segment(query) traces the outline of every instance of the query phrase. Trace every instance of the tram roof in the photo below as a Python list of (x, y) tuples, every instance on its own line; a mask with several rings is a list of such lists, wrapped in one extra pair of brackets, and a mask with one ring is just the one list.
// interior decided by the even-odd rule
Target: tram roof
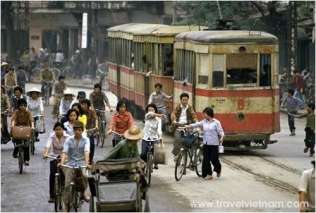
[(246, 42), (269, 43), (277, 43), (278, 39), (277, 37), (271, 34), (264, 32), (256, 31), (225, 30), (221, 31), (203, 31), (189, 32), (185, 32), (181, 33), (176, 36), (176, 41), (191, 41), (199, 43), (225, 43)]
[(183, 32), (192, 31), (196, 31), (206, 29), (206, 27), (202, 26), (196, 26), (190, 25), (192, 26), (186, 25), (178, 26), (174, 26), (159, 24), (153, 24), (133, 23), (127, 23), (129, 24), (125, 24), (116, 26), (109, 28), (108, 29), (109, 32), (120, 32), (127, 33), (135, 35), (144, 35), (165, 36), (172, 36)]

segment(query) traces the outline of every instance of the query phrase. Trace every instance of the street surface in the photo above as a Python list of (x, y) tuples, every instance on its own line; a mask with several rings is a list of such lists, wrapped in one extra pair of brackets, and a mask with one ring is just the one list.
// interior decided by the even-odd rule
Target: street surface
[[(303, 170), (311, 167), (310, 162), (312, 158), (303, 152), (305, 134), (304, 129), (305, 119), (296, 119), (297, 135), (293, 137), (289, 136), (289, 132), (286, 115), (281, 114), (281, 132), (273, 135), (272, 139), (277, 139), (278, 143), (270, 145), (266, 150), (243, 152), (236, 152), (226, 153), (220, 157), (222, 164), (222, 176), (209, 181), (198, 178), (194, 172), (188, 170), (186, 175), (178, 182), (174, 179), (174, 162), (171, 154), (172, 144), (172, 137), (165, 136), (165, 149), (168, 161), (166, 165), (159, 165), (159, 170), (154, 170), (152, 184), (149, 190), (151, 211), (283, 211), (298, 211), (297, 204), (297, 192), (296, 188), (299, 182), (300, 175)], [(53, 204), (48, 203), (48, 190), (49, 160), (43, 160), (41, 154), (46, 143), (47, 138), (52, 129), (54, 122), (51, 115), (52, 107), (48, 107), (45, 112), (46, 120), (46, 133), (40, 136), (40, 142), (36, 144), (35, 156), (31, 156), (30, 166), (25, 168), (23, 175), (18, 174), (18, 163), (16, 159), (12, 158), (13, 144), (9, 143), (1, 146), (1, 211), (8, 211), (49, 212), (54, 210)], [(96, 148), (95, 160), (102, 159), (105, 153), (111, 149), (110, 137), (107, 137), (105, 148)], [(110, 100), (111, 106), (115, 107), (117, 99), (111, 92), (106, 92)], [(85, 90), (88, 96), (92, 90), (81, 87), (72, 89), (75, 95), (80, 90)], [(88, 211), (88, 204), (84, 204), (82, 211)], [(34, 86), (40, 87), (36, 84), (28, 84), (27, 89)], [(259, 206), (260, 202), (264, 204)]]

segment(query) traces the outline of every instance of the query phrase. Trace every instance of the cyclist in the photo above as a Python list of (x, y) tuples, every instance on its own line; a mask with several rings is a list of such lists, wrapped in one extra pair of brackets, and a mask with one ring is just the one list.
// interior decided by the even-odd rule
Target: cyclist
[[(149, 104), (146, 108), (145, 123), (143, 131), (144, 132), (144, 136), (142, 140), (142, 150), (141, 157), (146, 163), (147, 159), (147, 154), (149, 150), (149, 142), (155, 143), (159, 143), (159, 142), (162, 137), (161, 120), (160, 116), (161, 117), (162, 115), (158, 113), (157, 107), (153, 104)], [(158, 165), (156, 164), (155, 163), (154, 168), (154, 169), (158, 169)], [(151, 151), (154, 152), (154, 150)]]
[[(34, 124), (31, 112), (27, 110), (27, 104), (25, 100), (24, 99), (20, 99), (17, 104), (18, 106), (18, 110), (16, 110), (13, 114), (11, 122), (11, 129), (15, 126), (28, 126), (33, 128), (34, 130)], [(25, 146), (24, 148), (23, 146), (24, 154), (24, 161), (26, 166), (29, 166), (30, 155), (29, 150), (29, 146)], [(15, 158), (17, 158), (18, 151), (18, 147), (16, 146), (14, 147), (13, 156)], [(14, 139), (13, 138), (13, 142), (14, 144), (18, 144), (22, 141)]]
[(40, 76), (42, 87), (41, 86), (41, 91), (43, 95), (45, 94), (44, 87), (45, 89), (45, 85), (47, 85), (49, 89), (49, 98), (52, 94), (52, 87), (55, 80), (55, 78), (53, 73), (49, 68), (47, 62), (46, 64), (45, 62), (43, 70), (41, 72)]
[(11, 97), (13, 92), (14, 87), (18, 86), (17, 85), (17, 80), (15, 71), (13, 67), (8, 68), (9, 72), (6, 74), (5, 74), (4, 78), (4, 82), (5, 88), (7, 91), (8, 96)]
[[(107, 97), (103, 91), (102, 93), (102, 88), (100, 84), (95, 84), (94, 86), (94, 90), (90, 95), (89, 99), (91, 102), (91, 104), (94, 109), (103, 111), (105, 110), (105, 106), (107, 106), (110, 110), (112, 113), (111, 105), (110, 107), (109, 101)], [(105, 121), (105, 114), (97, 111), (97, 115), (103, 120)]]
[(70, 90), (66, 89), (64, 92), (64, 95), (60, 102), (59, 109), (59, 116), (61, 116), (61, 122), (64, 123), (67, 119), (67, 117), (66, 116), (68, 111), (71, 107), (71, 106), (75, 100), (74, 101), (74, 96)]
[(58, 115), (58, 110), (60, 103), (60, 101), (63, 96), (65, 89), (66, 89), (65, 78), (64, 76), (59, 76), (58, 81), (59, 82), (55, 83), (54, 92), (55, 92), (54, 96), (55, 94), (55, 102), (52, 113), (54, 117)]
[(39, 141), (38, 134), (39, 136), (39, 128), (37, 127), (40, 127), (37, 122), (41, 122), (39, 124), (42, 124), (42, 128), (44, 125), (44, 108), (42, 99), (40, 97), (41, 93), (38, 89), (34, 88), (30, 89), (27, 94), (28, 96), (27, 103), (27, 107), (28, 109), (32, 114), (36, 128), (35, 134), (36, 138), (36, 141)]
[(81, 101), (86, 99), (86, 93), (83, 91), (79, 91), (77, 94), (77, 99), (72, 103), (71, 108), (74, 104), (78, 103), (79, 105)]
[[(73, 126), (74, 128), (74, 135), (67, 138), (63, 148), (63, 152), (60, 165), (63, 166), (65, 162), (67, 166), (81, 166), (85, 165), (87, 168), (91, 168), (91, 165), (89, 163), (89, 154), (90, 146), (89, 139), (82, 135), (83, 131), (83, 124), (79, 121), (75, 121)], [(76, 178), (79, 180), (76, 184), (80, 184), (78, 186), (81, 192), (81, 198), (87, 202), (89, 201), (89, 197), (86, 196), (84, 192), (87, 186), (87, 179), (83, 176), (82, 172), (78, 173), (75, 173), (75, 170), (67, 167), (62, 167), (65, 177), (65, 182), (64, 197), (63, 195), (65, 205), (68, 206), (71, 198), (69, 188), (70, 188), (70, 184), (76, 175), (78, 175)], [(78, 178), (80, 175), (83, 178)], [(66, 163), (66, 159), (68, 160)]]
[(164, 117), (162, 117), (164, 123), (163, 128), (165, 128), (165, 124), (169, 122), (168, 109), (167, 111), (166, 99), (172, 99), (172, 96), (169, 96), (162, 91), (162, 87), (163, 87), (161, 83), (156, 83), (154, 87), (155, 87), (155, 91), (150, 95), (148, 102), (148, 104), (155, 104), (159, 113), (164, 115)]
[(117, 103), (116, 110), (117, 112), (113, 115), (110, 124), (109, 129), (107, 133), (107, 134), (111, 134), (114, 131), (121, 135), (114, 134), (112, 141), (112, 145), (113, 147), (120, 141), (122, 136), (126, 130), (127, 130), (133, 125), (134, 121), (134, 120), (130, 112), (128, 112), (126, 104), (123, 100), (121, 100)]
[(78, 113), (75, 109), (70, 109), (67, 113), (67, 119), (68, 119), (64, 124), (65, 130), (66, 128), (66, 133), (71, 136), (75, 135), (74, 134), (74, 131), (73, 126), (76, 120), (78, 120), (79, 115), (79, 111)]
[(177, 130), (177, 127), (182, 126), (193, 123), (197, 121), (196, 115), (194, 110), (193, 107), (188, 104), (189, 100), (189, 95), (186, 93), (182, 93), (180, 96), (180, 104), (177, 105), (175, 109), (172, 113), (171, 115), (172, 125), (174, 126), (175, 130), (175, 137), (174, 146), (172, 152), (175, 157), (177, 156), (182, 146), (182, 142), (183, 142), (181, 134), (181, 132)]
[(25, 85), (28, 80), (28, 77), (25, 70), (23, 65), (20, 65), (20, 67), (19, 65), (16, 73), (17, 77), (17, 82), (19, 86), (23, 88), (24, 91), (25, 89)]
[(85, 126), (87, 131), (87, 135), (90, 141), (90, 161), (88, 162), (92, 163), (93, 161), (95, 146), (95, 133), (97, 129), (98, 125), (98, 122), (96, 113), (94, 109), (92, 107), (91, 109), (91, 104), (89, 100), (87, 99), (85, 99), (81, 101), (80, 104), (83, 114), (85, 114), (87, 118), (86, 126)]
[[(50, 152), (59, 158), (61, 157), (63, 149), (63, 146), (68, 136), (64, 131), (65, 129), (62, 123), (59, 122), (55, 123), (53, 130), (55, 130), (54, 131), (49, 137), (46, 145), (44, 149), (43, 156), (45, 158), (47, 158)], [(51, 160), (50, 165), (49, 186), (49, 188), (50, 198), (48, 202), (54, 202), (55, 196), (55, 174), (57, 171), (57, 160), (53, 159), (55, 160)], [(64, 176), (62, 172), (61, 175), (61, 179), (64, 180)]]
[(26, 95), (25, 97), (23, 94), (23, 89), (19, 86), (18, 86), (14, 88), (14, 94), (11, 99), (10, 102), (11, 100), (11, 107), (10, 112), (12, 112), (12, 113), (16, 110), (18, 109), (18, 100), (23, 99), (26, 101), (27, 101)]

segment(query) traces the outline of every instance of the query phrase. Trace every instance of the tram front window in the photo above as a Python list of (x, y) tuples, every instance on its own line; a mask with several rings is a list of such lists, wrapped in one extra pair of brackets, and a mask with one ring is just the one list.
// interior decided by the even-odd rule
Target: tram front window
[(230, 85), (239, 84), (245, 84), (251, 86), (256, 86), (257, 80), (257, 55), (255, 54), (231, 54), (227, 55), (227, 85), (232, 84)]

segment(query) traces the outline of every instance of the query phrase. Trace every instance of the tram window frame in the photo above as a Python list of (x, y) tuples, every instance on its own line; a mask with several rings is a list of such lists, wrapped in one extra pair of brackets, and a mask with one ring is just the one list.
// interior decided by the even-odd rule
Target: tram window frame
[[(271, 54), (260, 54), (260, 60), (259, 77), (259, 86), (262, 87), (271, 86), (272, 84), (272, 69), (271, 58)], [(263, 79), (265, 72), (264, 72), (266, 68), (268, 69), (267, 73), (267, 80)], [(265, 65), (268, 65), (268, 68), (267, 66)]]
[[(162, 44), (162, 54), (161, 67), (162, 67), (161, 71), (161, 75), (166, 76), (173, 76), (174, 74), (173, 64), (174, 64), (173, 56), (174, 56), (173, 44), (169, 43), (166, 43)], [(166, 69), (169, 67), (171, 68), (171, 73), (168, 73)], [(166, 63), (171, 63), (169, 64), (171, 65), (167, 66), (168, 64)]]
[[(258, 54), (252, 53), (233, 53), (231, 54), (226, 54), (226, 85), (229, 86), (244, 86), (253, 87), (257, 86), (257, 82), (258, 76), (257, 71), (258, 67)], [(235, 62), (235, 67), (231, 68), (231, 64)], [(253, 62), (252, 66), (249, 65)], [(230, 75), (231, 79), (228, 79)]]
[(225, 73), (225, 55), (223, 54), (213, 54), (212, 59), (212, 88), (224, 88), (225, 86), (225, 77), (224, 79)]

